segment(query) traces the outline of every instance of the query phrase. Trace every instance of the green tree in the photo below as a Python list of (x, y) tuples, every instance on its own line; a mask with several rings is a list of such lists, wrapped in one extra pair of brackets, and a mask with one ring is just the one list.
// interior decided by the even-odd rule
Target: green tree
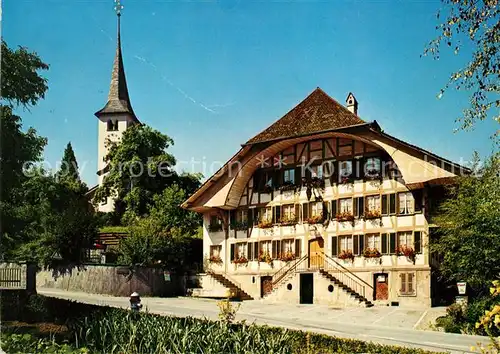
[[(450, 48), (457, 54), (467, 41), (472, 47), (472, 54), (466, 65), (459, 70), (451, 74), (449, 81), (441, 91), (439, 97), (450, 87), (471, 92), (470, 97), (470, 106), (463, 111), (463, 115), (457, 119), (463, 129), (472, 129), (476, 122), (487, 119), (488, 113), (492, 108), (492, 118), (500, 124), (500, 82), (499, 78), (500, 68), (500, 7), (497, 0), (442, 0), (443, 7), (436, 16), (441, 23), (436, 27), (439, 33), (437, 37), (430, 42), (424, 51), (424, 55), (432, 55), (435, 59), (439, 59), (440, 50), (443, 45)], [(496, 129), (496, 137), (500, 133), (500, 129)]]
[(63, 157), (61, 161), (61, 165), (60, 169), (57, 173), (57, 177), (62, 180), (68, 180), (74, 182), (80, 181), (80, 178), (78, 169), (78, 165), (74, 151), (72, 147), (71, 142), (69, 142), (66, 147), (64, 151)]
[(459, 177), (456, 185), (449, 188), (449, 196), (441, 206), (440, 214), (437, 218), (437, 223), (440, 227), (440, 237), (431, 243), (431, 250), (440, 253), (443, 258), (440, 264), (440, 272), (448, 279), (467, 282), (474, 287), (482, 288), (498, 277), (500, 273), (500, 177), (500, 152), (488, 158), (482, 166), (477, 157), (473, 174), (469, 176)]
[(35, 53), (30, 51), (24, 47), (20, 47), (15, 50), (10, 49), (6, 42), (2, 40), (1, 51), (1, 58), (2, 64), (1, 71), (2, 75), (1, 88), (2, 99), (6, 101), (11, 105), (22, 105), (26, 107), (35, 105), (41, 99), (45, 97), (45, 92), (48, 90), (47, 79), (39, 75), (40, 70), (48, 70), (49, 66), (41, 60), (41, 58)]
[(154, 219), (156, 224), (165, 232), (174, 233), (194, 235), (196, 234), (198, 229), (201, 225), (201, 218), (199, 214), (182, 208), (180, 206), (187, 198), (187, 193), (176, 184), (168, 187), (160, 194), (156, 194), (153, 198), (153, 204), (149, 210), (149, 218)]

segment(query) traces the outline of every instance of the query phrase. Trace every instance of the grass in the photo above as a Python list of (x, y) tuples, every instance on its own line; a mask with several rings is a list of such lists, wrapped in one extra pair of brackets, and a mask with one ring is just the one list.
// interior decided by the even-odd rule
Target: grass
[(106, 226), (99, 229), (100, 234), (101, 233), (129, 233), (129, 228), (126, 226)]

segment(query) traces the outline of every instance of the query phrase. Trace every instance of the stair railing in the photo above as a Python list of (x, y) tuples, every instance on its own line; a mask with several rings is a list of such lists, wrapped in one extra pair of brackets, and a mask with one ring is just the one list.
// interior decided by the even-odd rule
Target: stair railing
[(272, 284), (273, 288), (277, 287), (281, 280), (283, 280), (286, 276), (292, 272), (296, 272), (299, 268), (298, 267), (308, 258), (307, 254), (302, 257), (297, 259), (292, 262), (290, 262), (277, 271), (272, 277)]
[(357, 293), (365, 298), (366, 298), (366, 289), (372, 289), (373, 291), (373, 286), (369, 284), (338, 262), (331, 257), (324, 253), (324, 270), (331, 274), (333, 276), (339, 281), (350, 288)]

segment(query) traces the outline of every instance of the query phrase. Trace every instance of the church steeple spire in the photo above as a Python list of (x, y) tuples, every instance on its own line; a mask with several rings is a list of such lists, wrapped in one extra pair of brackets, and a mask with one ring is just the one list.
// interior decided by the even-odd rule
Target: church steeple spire
[(137, 119), (131, 105), (127, 86), (123, 62), (121, 46), (121, 30), (120, 26), (122, 5), (120, 0), (115, 0), (115, 9), (117, 16), (117, 45), (115, 57), (113, 65), (111, 80), (107, 103), (102, 109), (94, 114), (98, 117), (107, 114), (118, 114), (123, 113), (131, 115), (132, 119), (137, 120)]

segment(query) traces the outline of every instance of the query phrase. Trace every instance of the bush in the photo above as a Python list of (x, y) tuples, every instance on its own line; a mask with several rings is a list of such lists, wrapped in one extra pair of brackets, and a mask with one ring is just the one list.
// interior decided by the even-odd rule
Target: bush
[(60, 344), (57, 343), (53, 340), (36, 338), (29, 334), (2, 334), (1, 339), (1, 347), (5, 352), (14, 354), (35, 353), (71, 354), (76, 353), (91, 353), (85, 348), (77, 349), (66, 343)]

